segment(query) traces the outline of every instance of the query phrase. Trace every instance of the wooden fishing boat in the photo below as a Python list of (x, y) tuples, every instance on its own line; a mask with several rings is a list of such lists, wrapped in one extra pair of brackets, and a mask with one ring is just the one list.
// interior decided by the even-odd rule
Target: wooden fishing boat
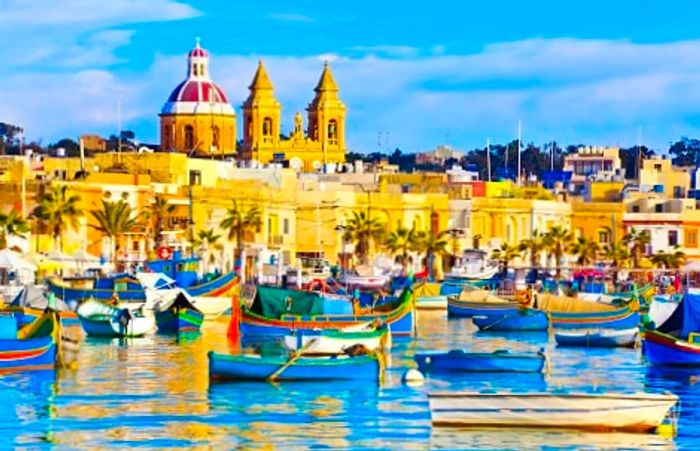
[(448, 296), (447, 305), (448, 316), (453, 317), (470, 317), (481, 315), (486, 315), (494, 313), (512, 313), (518, 310), (519, 306), (517, 302), (504, 299), (491, 295), (487, 290), (476, 290), (471, 292), (463, 292), (458, 296)]
[(418, 365), (420, 371), (429, 373), (444, 372), (541, 372), (545, 365), (546, 357), (543, 351), (532, 353), (515, 353), (508, 350), (499, 350), (489, 353), (470, 353), (463, 350), (452, 350), (445, 352), (417, 353), (414, 358)]
[(686, 340), (655, 330), (644, 330), (642, 345), (645, 358), (648, 363), (653, 365), (670, 366), (700, 366), (700, 343)]
[(48, 313), (37, 318), (32, 322), (20, 329), (20, 320), (15, 313), (0, 313), (0, 372), (49, 369), (54, 368), (57, 354), (56, 339), (57, 322), (53, 313)]
[(155, 319), (158, 330), (165, 333), (194, 332), (199, 331), (205, 315), (200, 311), (190, 302), (185, 294), (182, 291), (176, 298), (169, 303), (165, 304), (157, 304), (156, 308)]
[(633, 311), (627, 307), (607, 312), (592, 312), (572, 313), (550, 312), (552, 327), (559, 329), (589, 329), (593, 328), (614, 329), (627, 329), (636, 328), (640, 322), (640, 317), (638, 313)]
[[(90, 286), (78, 287), (68, 285), (64, 282), (53, 280), (47, 281), (48, 289), (59, 298), (66, 302), (75, 301), (79, 302), (90, 299), (105, 301), (111, 300), (115, 291), (120, 300), (126, 302), (145, 302), (147, 298), (143, 288), (136, 278), (126, 274), (114, 277), (94, 280)], [(229, 293), (238, 281), (235, 273), (231, 272), (207, 281), (203, 281), (184, 287), (191, 296), (223, 296)]]
[(247, 380), (268, 380), (273, 374), (277, 380), (323, 381), (328, 380), (358, 380), (379, 381), (381, 366), (377, 356), (361, 356), (299, 357), (290, 364), (290, 359), (286, 356), (232, 355), (208, 352), (210, 379)]
[(152, 315), (144, 314), (142, 310), (132, 310), (112, 306), (93, 300), (82, 303), (77, 312), (82, 326), (87, 335), (91, 336), (112, 337), (137, 337), (145, 335), (155, 329), (155, 317)]
[(482, 331), (540, 331), (547, 330), (549, 325), (548, 317), (546, 313), (538, 310), (526, 308), (524, 309), (516, 309), (499, 312), (494, 312), (484, 315), (473, 316), (472, 320), (477, 327)]
[(324, 311), (325, 299), (319, 293), (298, 291), (261, 286), (257, 290), (251, 307), (241, 306), (241, 333), (249, 335), (288, 335), (297, 330), (328, 329), (339, 329), (359, 325), (377, 320), (388, 325), (393, 335), (403, 336), (415, 334), (415, 317), (413, 293), (411, 289), (404, 290), (398, 299), (380, 308), (359, 310), (348, 314), (335, 314)]
[(391, 335), (388, 326), (383, 325), (373, 330), (357, 331), (331, 330), (298, 330), (294, 334), (285, 336), (284, 341), (285, 346), (289, 349), (295, 351), (304, 349), (304, 355), (329, 355), (342, 354), (351, 347), (356, 345), (360, 345), (370, 351), (388, 350), (391, 346)]
[(555, 339), (558, 345), (562, 347), (601, 347), (605, 348), (620, 347), (634, 347), (636, 343), (639, 330), (637, 327), (626, 329), (610, 329), (602, 328), (580, 329), (559, 329), (555, 330)]
[(554, 428), (605, 431), (652, 432), (661, 424), (678, 401), (678, 396), (671, 394), (658, 394), (642, 393), (634, 394), (550, 393), (494, 393), (472, 392), (436, 392), (428, 394), (433, 426), (468, 427), (497, 427)]
[(440, 295), (436, 296), (424, 296), (416, 297), (416, 308), (420, 310), (443, 310), (447, 309), (448, 303), (448, 296), (444, 295)]

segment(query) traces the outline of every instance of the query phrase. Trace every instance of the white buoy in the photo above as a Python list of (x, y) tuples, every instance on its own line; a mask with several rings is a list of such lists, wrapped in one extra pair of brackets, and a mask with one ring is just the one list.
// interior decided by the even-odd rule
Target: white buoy
[(418, 386), (423, 385), (425, 379), (423, 375), (418, 369), (412, 368), (405, 373), (403, 377), (403, 381), (406, 385), (413, 386)]

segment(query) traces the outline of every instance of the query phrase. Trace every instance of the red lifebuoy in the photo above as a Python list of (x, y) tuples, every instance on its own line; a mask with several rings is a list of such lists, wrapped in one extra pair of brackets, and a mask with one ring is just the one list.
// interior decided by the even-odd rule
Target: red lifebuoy
[(169, 247), (163, 246), (158, 248), (157, 253), (159, 259), (163, 260), (167, 260), (171, 258), (172, 256), (172, 249)]

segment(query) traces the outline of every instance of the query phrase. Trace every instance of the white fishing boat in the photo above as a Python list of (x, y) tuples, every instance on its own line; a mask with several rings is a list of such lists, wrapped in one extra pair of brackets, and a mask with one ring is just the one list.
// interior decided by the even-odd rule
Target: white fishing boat
[[(200, 311), (204, 314), (205, 320), (209, 320), (214, 319), (224, 314), (230, 310), (232, 304), (230, 296), (221, 297), (193, 296), (188, 296), (191, 303)], [(185, 294), (187, 293), (183, 290)]]
[(187, 291), (177, 286), (175, 281), (166, 275), (161, 273), (140, 273), (135, 275), (143, 287), (146, 298), (146, 309), (154, 311), (161, 311), (166, 307), (172, 304), (177, 296), (182, 293), (190, 303), (203, 313), (205, 319), (214, 319), (220, 316), (230, 309), (231, 305), (231, 301), (230, 297), (194, 296), (190, 295)]
[(494, 393), (472, 392), (435, 392), (428, 395), (433, 426), (464, 427), (514, 427), (575, 429), (595, 431), (613, 431), (650, 432), (655, 430), (669, 414), (678, 401), (678, 396), (671, 394), (661, 394), (639, 393), (634, 394), (552, 393)]
[(384, 349), (388, 350), (391, 346), (391, 335), (388, 327), (381, 327), (374, 330), (357, 331), (351, 332), (340, 330), (319, 330), (297, 331), (296, 334), (285, 336), (284, 341), (285, 346), (289, 349), (295, 351), (299, 350), (303, 348), (305, 355), (315, 354), (332, 355), (343, 354), (350, 348), (356, 345), (360, 345), (370, 351), (378, 351)]
[(79, 307), (77, 313), (82, 326), (87, 335), (91, 336), (114, 337), (137, 337), (145, 335), (154, 330), (156, 325), (155, 318), (152, 312), (146, 311), (143, 309), (131, 309), (112, 306), (93, 300), (88, 300)]
[(464, 251), (463, 255), (457, 259), (455, 266), (449, 272), (445, 273), (445, 279), (458, 280), (490, 279), (496, 275), (499, 269), (497, 265), (492, 265), (487, 260), (487, 255), (484, 250), (469, 249)]

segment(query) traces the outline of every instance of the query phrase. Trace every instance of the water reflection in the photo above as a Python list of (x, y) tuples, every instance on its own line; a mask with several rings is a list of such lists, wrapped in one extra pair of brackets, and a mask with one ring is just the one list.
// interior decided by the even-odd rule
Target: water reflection
[[(418, 339), (395, 339), (385, 383), (380, 387), (363, 382), (295, 383), (209, 383), (206, 351), (230, 352), (225, 319), (205, 324), (201, 334), (161, 335), (125, 340), (86, 340), (80, 351), (78, 370), (0, 375), (0, 442), (29, 447), (51, 444), (74, 448), (91, 448), (144, 446), (152, 448), (259, 449), (307, 449), (311, 447), (419, 449), (424, 448), (556, 449), (639, 448), (667, 449), (677, 446), (700, 450), (700, 370), (647, 369), (637, 349), (599, 350), (557, 348), (545, 333), (478, 333), (469, 320), (448, 320), (443, 313), (420, 314)], [(431, 429), (426, 393), (432, 390), (483, 390), (542, 391), (562, 388), (585, 391), (672, 391), (683, 398), (679, 435), (674, 441), (651, 435), (621, 434), (582, 434), (574, 432), (459, 430)], [(534, 351), (544, 347), (551, 363), (546, 374), (506, 373), (443, 375), (428, 375), (424, 387), (405, 387), (400, 379), (408, 367), (416, 367), (412, 357), (419, 351), (457, 348), (486, 352), (495, 350)], [(266, 341), (246, 340), (241, 347), (270, 353), (281, 352), (279, 339)]]

